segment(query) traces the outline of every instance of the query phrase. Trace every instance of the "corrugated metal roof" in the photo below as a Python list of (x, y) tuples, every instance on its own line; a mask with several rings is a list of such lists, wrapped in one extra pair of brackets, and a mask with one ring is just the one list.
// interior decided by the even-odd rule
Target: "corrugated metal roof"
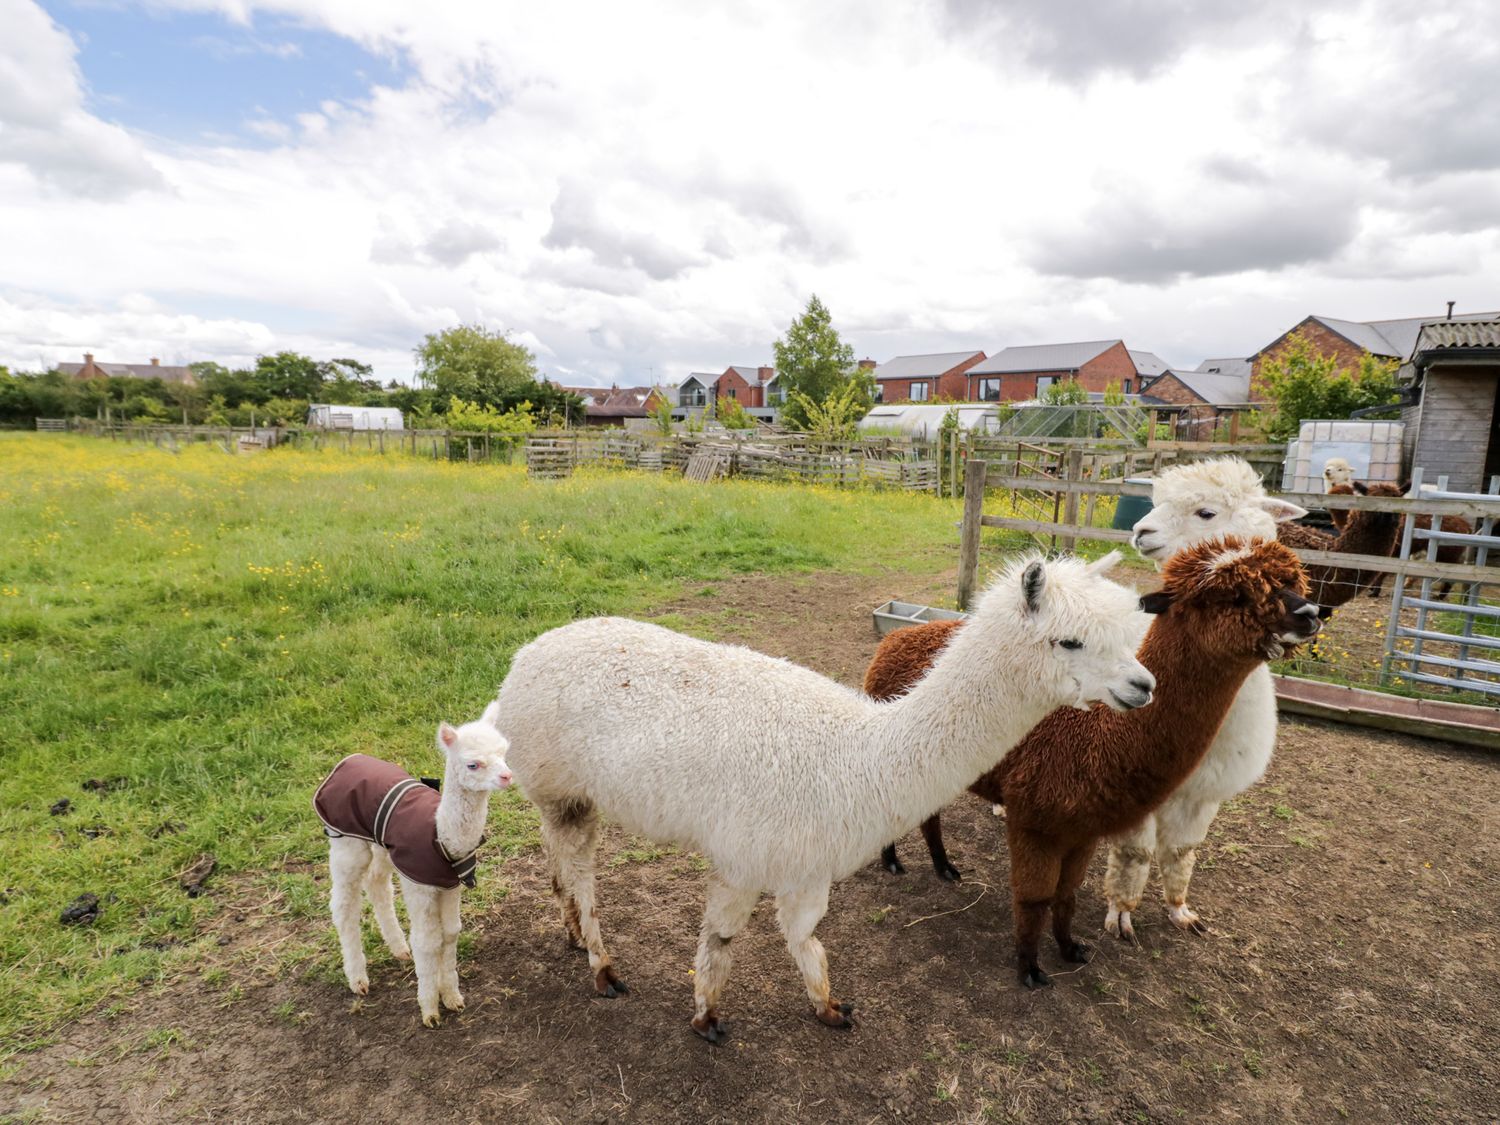
[(1494, 349), (1500, 348), (1500, 317), (1493, 320), (1477, 321), (1443, 321), (1436, 323), (1426, 323), (1421, 328), (1414, 347), (1415, 352), (1438, 350), (1473, 348)]
[(1121, 343), (1118, 339), (1110, 340), (1008, 347), (972, 368), (968, 374), (972, 375), (1013, 373), (1039, 371), (1061, 371), (1076, 370), (1111, 347)]
[(942, 374), (982, 353), (979, 348), (967, 351), (899, 356), (877, 366), (872, 374), (877, 380), (891, 378), (934, 377)]

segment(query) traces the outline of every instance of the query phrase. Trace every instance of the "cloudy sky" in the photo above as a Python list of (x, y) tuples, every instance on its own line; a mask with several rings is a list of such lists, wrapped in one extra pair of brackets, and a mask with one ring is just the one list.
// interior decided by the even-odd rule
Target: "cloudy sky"
[(563, 381), (639, 383), (770, 360), (770, 345), (816, 291), (860, 356), (1118, 337), (1180, 365), (1255, 351), (1309, 311), (1360, 320), (1500, 307), (1500, 11), (1490, 0), (1197, 4), (1179, 0), (892, 0), (888, 2), (606, 3), (367, 0), (0, 0), (0, 363), (27, 370), (93, 350), (101, 359), (240, 362), (279, 348), (366, 359), (385, 377), (410, 378), (412, 348), (425, 333), (467, 321), (510, 331)]

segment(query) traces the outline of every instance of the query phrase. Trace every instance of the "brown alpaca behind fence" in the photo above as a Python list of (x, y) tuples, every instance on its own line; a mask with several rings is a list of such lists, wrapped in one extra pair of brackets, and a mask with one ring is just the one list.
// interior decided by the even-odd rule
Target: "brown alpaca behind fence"
[[(1142, 598), (1143, 608), (1157, 613), (1137, 658), (1158, 677), (1156, 702), (1134, 713), (1118, 713), (1099, 705), (1087, 711), (1065, 708), (1052, 713), (1005, 759), (971, 785), (970, 792), (1007, 807), (1006, 833), (1010, 849), (1018, 979), (1029, 988), (1051, 983), (1037, 963), (1039, 936), (1050, 908), (1053, 934), (1065, 961), (1086, 962), (1089, 949), (1070, 932), (1077, 891), (1099, 839), (1134, 826), (1164, 800), (1200, 763), (1245, 678), (1257, 665), (1318, 632), (1317, 607), (1305, 600), (1306, 578), (1294, 555), (1278, 543), (1263, 541), (1247, 545), (1232, 539), (1205, 543), (1178, 553), (1165, 566), (1163, 590)], [(902, 695), (926, 673), (959, 624), (933, 623), (892, 632), (881, 644), (865, 677), (865, 692), (878, 700)], [(936, 868), (948, 878), (958, 878), (943, 849), (939, 814), (922, 825)], [(893, 844), (882, 854), (888, 868), (901, 871)]]

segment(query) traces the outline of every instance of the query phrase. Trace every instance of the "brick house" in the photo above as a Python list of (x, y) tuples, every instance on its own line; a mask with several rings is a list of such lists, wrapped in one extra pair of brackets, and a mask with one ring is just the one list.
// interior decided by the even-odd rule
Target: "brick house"
[(1250, 360), (1225, 358), (1204, 360), (1197, 369), (1191, 371), (1168, 368), (1145, 384), (1140, 392), (1143, 401), (1185, 406), (1242, 404), (1249, 402)]
[(1076, 379), (1087, 392), (1102, 393), (1110, 383), (1118, 384), (1125, 394), (1137, 393), (1140, 378), (1136, 365), (1123, 341), (1115, 340), (1009, 347), (971, 367), (964, 376), (968, 382), (967, 398), (972, 401), (1022, 401), (1036, 398), (1052, 384)]
[(714, 396), (715, 402), (727, 399), (734, 400), (748, 410), (767, 407), (767, 388), (774, 386), (776, 373), (773, 367), (730, 366), (716, 379)]
[(586, 426), (622, 425), (627, 418), (647, 418), (654, 405), (653, 399), (658, 392), (656, 388), (645, 386), (620, 388), (617, 384), (610, 387), (587, 387), (558, 385), (560, 389), (583, 398), (585, 415), (583, 421)]
[(875, 401), (881, 403), (933, 401), (939, 398), (961, 401), (969, 399), (967, 372), (987, 357), (982, 350), (899, 356), (873, 367), (873, 375), (876, 384)]
[(189, 367), (184, 365), (163, 365), (154, 356), (148, 364), (101, 363), (96, 361), (92, 353), (84, 353), (84, 363), (58, 363), (57, 368), (59, 373), (73, 378), (82, 379), (113, 377), (130, 377), (140, 379), (158, 379), (165, 383), (174, 383), (192, 386), (197, 384), (196, 377)]
[[(1423, 325), (1443, 321), (1444, 317), (1440, 314), (1434, 316), (1358, 322), (1310, 314), (1250, 358), (1252, 401), (1265, 401), (1261, 384), (1261, 372), (1265, 363), (1282, 355), (1289, 345), (1290, 336), (1299, 332), (1308, 338), (1317, 352), (1334, 355), (1340, 369), (1355, 371), (1365, 351), (1378, 357), (1404, 361), (1411, 355)], [(1469, 322), (1493, 320), (1500, 316), (1496, 311), (1452, 316), (1452, 322)]]

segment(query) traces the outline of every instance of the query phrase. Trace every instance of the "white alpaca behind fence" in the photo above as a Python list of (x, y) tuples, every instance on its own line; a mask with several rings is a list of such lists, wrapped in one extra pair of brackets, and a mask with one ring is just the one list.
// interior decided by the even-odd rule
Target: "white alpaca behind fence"
[(695, 973), (695, 1031), (713, 1043), (726, 1037), (715, 1006), (730, 971), (729, 940), (745, 926), (762, 893), (775, 895), (780, 925), (820, 1021), (847, 1028), (850, 1007), (831, 998), (824, 952), (813, 931), (826, 910), (830, 886), (959, 793), (1053, 708), (1104, 700), (1123, 710), (1148, 702), (1155, 681), (1133, 655), (1140, 628), (1137, 595), (1102, 577), (1114, 556), (1090, 566), (1076, 559), (1016, 562), (980, 599), (973, 618), (926, 678), (902, 699), (882, 704), (804, 668), (744, 649), (695, 640), (649, 624), (608, 618), (578, 622), (543, 635), (517, 653), (497, 700), (517, 782), (538, 808), (554, 886), (570, 938), (588, 950), (596, 991), (609, 998), (624, 991), (603, 944), (594, 898), (594, 856), (601, 813), (640, 836), (698, 851), (711, 863)]

